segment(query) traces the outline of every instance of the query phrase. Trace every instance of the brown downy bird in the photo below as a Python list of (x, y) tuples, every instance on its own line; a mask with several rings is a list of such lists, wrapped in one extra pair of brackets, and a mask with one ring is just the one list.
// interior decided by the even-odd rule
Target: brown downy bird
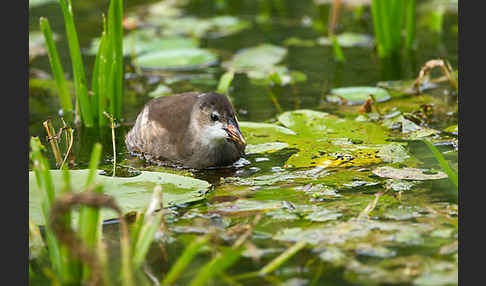
[(244, 153), (246, 143), (241, 133), (233, 107), (225, 95), (213, 92), (205, 93), (189, 92), (156, 98), (148, 102), (138, 116), (134, 126), (127, 135), (125, 141), (128, 151), (142, 154), (149, 160), (161, 163), (199, 169), (203, 168), (230, 165), (239, 159)]

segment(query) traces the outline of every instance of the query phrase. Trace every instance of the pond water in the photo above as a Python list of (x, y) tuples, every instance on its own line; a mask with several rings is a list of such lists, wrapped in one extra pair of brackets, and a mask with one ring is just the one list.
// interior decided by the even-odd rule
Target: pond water
[[(384, 162), (354, 163), (321, 167), (303, 162), (295, 154), (306, 157), (315, 144), (304, 140), (321, 140), (310, 135), (301, 141), (294, 141), (280, 134), (279, 141), (289, 143), (289, 147), (271, 152), (257, 152), (246, 155), (242, 164), (229, 168), (195, 171), (185, 174), (207, 181), (214, 186), (205, 200), (185, 205), (174, 206), (166, 217), (167, 239), (154, 243), (146, 260), (152, 274), (161, 280), (192, 239), (213, 228), (220, 232), (219, 245), (230, 245), (234, 239), (229, 233), (241, 225), (250, 224), (258, 213), (263, 215), (249, 240), (250, 246), (240, 259), (219, 277), (211, 280), (211, 285), (457, 285), (457, 197), (454, 185), (448, 179), (404, 181), (384, 178), (370, 172)], [(172, 93), (215, 90), (225, 69), (221, 63), (231, 60), (236, 52), (264, 43), (286, 48), (286, 55), (278, 64), (305, 75), (305, 80), (281, 86), (257, 83), (244, 73), (236, 73), (228, 94), (241, 122), (279, 123), (299, 133), (279, 115), (286, 114), (292, 119), (292, 111), (306, 109), (323, 112), (354, 122), (361, 115), (356, 106), (339, 105), (325, 100), (325, 95), (335, 88), (359, 86), (376, 86), (384, 82), (413, 80), (427, 61), (439, 58), (446, 60), (457, 70), (457, 10), (446, 9), (440, 34), (433, 30), (424, 19), (431, 18), (425, 4), (435, 1), (419, 1), (417, 23), (417, 47), (415, 51), (392, 61), (379, 59), (372, 45), (343, 47), (345, 62), (335, 62), (332, 46), (319, 44), (318, 38), (326, 36), (321, 28), (327, 25), (330, 6), (322, 1), (215, 1), (189, 0), (175, 9), (183, 14), (170, 20), (177, 24), (180, 17), (209, 18), (228, 14), (248, 23), (246, 29), (227, 35), (197, 36), (199, 47), (213, 52), (219, 56), (219, 62), (209, 67), (187, 71), (139, 74), (130, 64), (130, 57), (125, 58), (126, 72), (123, 117), (116, 131), (118, 174), (129, 174), (132, 169), (180, 173), (184, 171), (152, 166), (128, 154), (124, 145), (124, 138), (144, 104), (152, 98), (148, 95), (160, 84), (170, 87)], [(390, 115), (396, 112), (424, 115), (424, 106), (432, 106), (432, 115), (428, 116), (426, 127), (441, 131), (457, 124), (457, 95), (444, 83), (417, 96), (398, 96), (379, 104), (382, 113)], [(56, 93), (34, 85), (32, 80), (40, 78), (38, 70), (50, 73), (48, 55), (40, 55), (31, 60), (31, 79), (29, 101), (29, 131), (47, 146), (42, 121), (52, 117), (55, 126), (59, 126), (58, 112), (61, 107)], [(78, 127), (75, 131), (73, 169), (87, 168), (93, 144), (100, 141), (103, 146), (102, 169), (110, 173), (112, 161), (111, 129)], [(108, 1), (86, 1), (72, 1), (81, 46), (86, 52), (101, 32), (101, 11), (107, 11)], [(371, 144), (404, 143), (408, 159), (393, 166), (440, 170), (440, 165), (424, 143), (391, 128), (385, 140), (372, 139)], [(29, 8), (29, 32), (39, 31), (39, 16), (47, 17), (57, 37), (56, 43), (65, 71), (71, 75), (71, 67), (61, 11), (57, 1)], [(342, 9), (337, 33), (349, 32), (373, 36), (373, 29), (369, 5), (361, 10), (347, 7)], [(238, 275), (258, 270), (297, 241), (307, 241), (307, 246), (274, 272), (263, 277), (242, 278)], [(438, 134), (434, 141), (447, 160), (457, 169), (457, 133)], [(188, 270), (178, 279), (178, 285), (186, 285), (211, 258), (211, 252), (207, 251), (196, 257)], [(105, 234), (113, 261), (119, 261), (118, 226), (117, 222), (105, 225)], [(124, 15), (137, 15), (140, 7), (158, 1), (127, 1)], [(95, 58), (86, 53), (84, 58), (88, 80)], [(243, 132), (257, 144), (263, 143), (252, 129), (243, 127)], [(349, 146), (341, 141), (346, 139), (332, 136), (330, 146)], [(49, 152), (50, 167), (55, 168), (55, 157)], [(376, 199), (376, 205), (370, 213), (363, 213)], [(141, 277), (140, 282), (150, 284), (148, 277)], [(368, 118), (370, 124), (380, 125)], [(45, 277), (36, 283), (47, 282)], [(316, 131), (309, 127), (308, 134)]]

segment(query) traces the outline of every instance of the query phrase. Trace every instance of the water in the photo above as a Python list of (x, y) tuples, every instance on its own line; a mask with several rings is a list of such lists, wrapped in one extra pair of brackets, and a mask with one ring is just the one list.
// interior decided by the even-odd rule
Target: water
[[(390, 246), (396, 253), (389, 259), (371, 255), (353, 255), (359, 243), (370, 244), (376, 249), (390, 238), (382, 233), (368, 240), (346, 243), (340, 246), (350, 260), (343, 264), (319, 260), (320, 247), (316, 246), (302, 250), (274, 273), (264, 278), (256, 278), (238, 281), (242, 285), (286, 283), (290, 285), (408, 285), (428, 271), (424, 270), (428, 264), (433, 275), (445, 275), (449, 272), (434, 270), (439, 260), (445, 268), (455, 265), (457, 272), (457, 254), (439, 255), (439, 249), (457, 239), (457, 214), (454, 210), (452, 187), (449, 181), (435, 181), (422, 184), (411, 193), (404, 193), (401, 201), (393, 201), (390, 194), (382, 197), (374, 216), (380, 221), (390, 222), (389, 209), (400, 205), (417, 209), (418, 216), (401, 221), (405, 224), (426, 223), (453, 231), (447, 236), (420, 234), (417, 243), (407, 235), (420, 229), (403, 233), (399, 244)], [(287, 56), (282, 63), (290, 69), (305, 73), (308, 80), (291, 86), (270, 89), (276, 96), (279, 106), (275, 105), (268, 95), (269, 87), (254, 85), (244, 74), (237, 74), (232, 84), (230, 96), (240, 121), (270, 122), (281, 112), (299, 109), (313, 109), (343, 115), (343, 110), (322, 101), (323, 90), (352, 86), (374, 86), (380, 81), (414, 79), (425, 62), (437, 58), (447, 59), (457, 70), (457, 17), (457, 13), (449, 12), (444, 16), (443, 33), (439, 35), (420, 25), (417, 29), (418, 49), (394, 64), (378, 59), (371, 48), (344, 48), (345, 63), (334, 62), (332, 48), (324, 46), (304, 47), (289, 46)], [(183, 10), (185, 14), (197, 17), (210, 17), (218, 15), (233, 15), (251, 22), (252, 27), (230, 36), (218, 38), (204, 38), (200, 40), (201, 47), (217, 51), (223, 61), (230, 59), (236, 51), (262, 43), (281, 45), (287, 38), (316, 39), (323, 34), (307, 21), (326, 23), (330, 5), (317, 5), (312, 1), (210, 1), (192, 0)], [(250, 165), (238, 168), (197, 171), (193, 175), (216, 185), (209, 198), (228, 195), (246, 199), (264, 200), (275, 199), (297, 204), (306, 204), (339, 209), (342, 215), (335, 223), (342, 223), (358, 214), (373, 198), (379, 187), (369, 186), (339, 190), (342, 196), (309, 204), (309, 198), (294, 190), (308, 183), (299, 180), (258, 187), (239, 187), (219, 182), (226, 177), (244, 178), (282, 173), (280, 168), (296, 150), (288, 149), (265, 156), (270, 160), (255, 162), (261, 155), (249, 155)], [(261, 268), (291, 243), (276, 240), (271, 237), (284, 228), (319, 226), (318, 222), (302, 220), (277, 220), (267, 214), (255, 228), (251, 243), (259, 249), (276, 249), (275, 254), (266, 255), (256, 260), (249, 257), (242, 258), (225, 272), (226, 279)], [(116, 131), (117, 162), (149, 171), (154, 168), (130, 157), (124, 146), (124, 138), (142, 107), (150, 98), (146, 93), (157, 84), (157, 78), (138, 78), (127, 81), (122, 124)], [(254, 216), (220, 216), (212, 214), (213, 203), (205, 201), (179, 208), (167, 218), (169, 228), (178, 226), (217, 227), (226, 231), (231, 226), (250, 222)], [(74, 155), (75, 159), (73, 168), (87, 168), (93, 143), (101, 141), (103, 147), (103, 169), (110, 170), (112, 157), (111, 132), (108, 128), (78, 128), (75, 133)], [(182, 252), (186, 243), (199, 234), (188, 234), (171, 231), (172, 243), (154, 243), (146, 261), (154, 276), (160, 279)], [(101, 11), (107, 10), (107, 1), (73, 1), (81, 48), (88, 48), (92, 39), (101, 33)], [(29, 9), (30, 31), (38, 30), (38, 17), (47, 16), (54, 32), (62, 38), (56, 42), (65, 71), (71, 71), (70, 62), (61, 13), (57, 2)], [(42, 122), (50, 116), (57, 125), (57, 112), (60, 106), (56, 97), (38, 95), (29, 99), (29, 135), (45, 138)], [(205, 70), (194, 72), (213, 79), (205, 82), (181, 81), (170, 85), (174, 93), (194, 90), (203, 92), (215, 89), (219, 78), (224, 71), (219, 65)], [(353, 9), (346, 9), (341, 15), (339, 31), (373, 34), (369, 9), (365, 9), (361, 20), (355, 20)], [(423, 143), (411, 143), (408, 148), (412, 154), (424, 162), (424, 167), (441, 169)], [(104, 225), (113, 261), (118, 261), (118, 224)], [(210, 258), (210, 253), (203, 253), (192, 262), (192, 266), (181, 278), (179, 285), (185, 285)], [(39, 56), (33, 60), (30, 67), (50, 72), (47, 56)], [(439, 90), (435, 96), (442, 101), (444, 108), (453, 110), (457, 103)], [(450, 116), (443, 120), (438, 120), (430, 127), (442, 129), (457, 122), (457, 117)], [(157, 1), (130, 1), (125, 4), (125, 14), (135, 10), (139, 5)], [(95, 57), (84, 56), (88, 80)], [(227, 285), (229, 280), (213, 279), (210, 285)], [(457, 164), (457, 152), (452, 152), (446, 158)], [(398, 272), (407, 268), (418, 271), (416, 275)], [(453, 151), (451, 144), (440, 147), (441, 151)], [(269, 21), (259, 22), (258, 18), (270, 16)], [(55, 163), (52, 153), (49, 159), (54, 169)], [(138, 93), (133, 86), (142, 87)], [(341, 229), (331, 222), (330, 227)]]

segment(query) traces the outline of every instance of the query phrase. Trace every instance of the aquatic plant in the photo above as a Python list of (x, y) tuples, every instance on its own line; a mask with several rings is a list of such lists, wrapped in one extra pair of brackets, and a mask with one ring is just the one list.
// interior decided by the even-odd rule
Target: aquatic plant
[[(95, 184), (95, 177), (101, 154), (101, 144), (95, 144), (93, 149), (89, 166), (89, 172), (84, 185), (84, 192), (72, 192), (70, 172), (66, 168), (62, 169), (63, 187), (56, 191), (49, 165), (42, 153), (44, 147), (38, 138), (34, 136), (31, 140), (31, 158), (38, 188), (41, 196), (42, 212), (45, 228), (45, 241), (47, 248), (49, 264), (52, 269), (51, 282), (63, 284), (78, 284), (84, 281), (89, 281), (93, 284), (108, 281), (107, 266), (107, 259), (101, 234), (102, 218), (100, 208), (111, 208), (118, 214), (121, 230), (121, 252), (122, 258), (120, 276), (123, 285), (133, 285), (133, 272), (140, 267), (154, 238), (154, 235), (161, 223), (163, 212), (156, 212), (162, 205), (162, 187), (157, 184), (150, 204), (144, 213), (140, 213), (132, 227), (132, 232), (130, 237), (122, 211), (112, 196), (104, 195), (103, 184)], [(36, 230), (37, 225), (30, 219), (29, 239), (37, 239), (42, 241)], [(74, 224), (72, 210), (76, 206), (80, 206), (78, 221)], [(40, 270), (31, 262), (28, 267), (31, 275)], [(77, 225), (76, 232), (72, 230), (72, 225)]]
[[(108, 23), (104, 23), (102, 35), (96, 58), (91, 85), (91, 91), (88, 91), (87, 82), (73, 14), (71, 0), (59, 0), (64, 19), (73, 69), (76, 104), (76, 112), (85, 126), (90, 127), (95, 125), (102, 126), (107, 124), (107, 119), (102, 113), (107, 111), (119, 120), (121, 115), (123, 87), (123, 32), (122, 28), (123, 4), (122, 0), (111, 0), (108, 12)], [(63, 110), (69, 121), (73, 110), (72, 103), (67, 89), (66, 83), (55, 45), (52, 39), (52, 33), (47, 19), (41, 17), (40, 22), (47, 45), (51, 68), (56, 81)]]
[[(378, 53), (379, 57), (387, 57), (394, 53), (399, 52), (404, 46), (408, 51), (412, 48), (415, 37), (415, 0), (372, 0), (371, 5), (371, 10)], [(403, 39), (402, 32), (404, 28), (406, 32), (405, 43)]]

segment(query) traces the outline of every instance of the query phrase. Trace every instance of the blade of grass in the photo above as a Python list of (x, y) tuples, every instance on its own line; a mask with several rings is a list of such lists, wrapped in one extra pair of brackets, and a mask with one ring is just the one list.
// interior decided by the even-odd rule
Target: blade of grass
[(413, 48), (413, 44), (415, 39), (415, 0), (407, 0), (406, 7), (406, 33), (405, 46), (407, 50), (411, 50)]
[(94, 121), (90, 104), (90, 100), (88, 96), (88, 91), (83, 63), (79, 43), (76, 29), (74, 23), (71, 0), (59, 0), (64, 19), (70, 53), (73, 68), (74, 82), (77, 99), (78, 98), (83, 122), (85, 126), (90, 127), (94, 125)]
[[(98, 208), (84, 206), (79, 210), (80, 216), (79, 214), (78, 232), (82, 241), (86, 246), (90, 248), (94, 248), (97, 242), (100, 238), (100, 234), (98, 225), (101, 221)], [(100, 143), (96, 143), (93, 148), (89, 165), (89, 173), (84, 186), (86, 190), (91, 190), (94, 183), (94, 180), (101, 155), (101, 151), (102, 147)], [(85, 279), (89, 278), (91, 272), (89, 268), (86, 264), (83, 269), (83, 278)], [(103, 188), (95, 188), (94, 191), (97, 192), (101, 192)]]
[(384, 34), (383, 36), (384, 30), (383, 32), (381, 21), (380, 12), (381, 11), (380, 4), (377, 0), (372, 0), (371, 5), (372, 16), (376, 42), (378, 53), (380, 57), (384, 56), (385, 53), (383, 44), (384, 40)]
[(234, 71), (230, 70), (231, 71), (228, 71), (222, 75), (219, 81), (217, 89), (217, 92), (224, 94), (226, 94), (228, 90), (231, 85), (232, 81), (234, 77)]
[(306, 242), (304, 241), (299, 241), (280, 255), (271, 261), (264, 267), (258, 272), (260, 276), (263, 276), (269, 273), (270, 273), (278, 268), (285, 262), (293, 256), (300, 250), (306, 246)]
[[(143, 262), (151, 244), (154, 238), (154, 236), (161, 223), (163, 215), (162, 202), (162, 187), (158, 184), (154, 189), (154, 191), (151, 202), (145, 214), (141, 218), (141, 227), (138, 226), (135, 246), (132, 249), (133, 261), (132, 261), (134, 269), (137, 269)], [(159, 208), (162, 209), (155, 215), (155, 211)]]
[(40, 20), (40, 27), (44, 36), (47, 48), (50, 66), (55, 80), (59, 95), (61, 106), (64, 112), (64, 115), (68, 121), (72, 122), (74, 113), (72, 100), (68, 89), (67, 84), (64, 73), (58, 54), (57, 49), (54, 42), (51, 29), (47, 18), (41, 17)]
[(177, 279), (186, 268), (193, 259), (194, 257), (204, 245), (209, 241), (210, 235), (204, 235), (206, 236), (199, 237), (189, 244), (185, 249), (181, 256), (177, 260), (170, 270), (166, 277), (164, 279), (161, 284), (164, 285), (173, 285)]
[(56, 238), (49, 224), (49, 218), (50, 210), (55, 199), (55, 190), (50, 172), (49, 166), (47, 161), (42, 154), (42, 150), (44, 147), (41, 143), (38, 137), (31, 137), (30, 146), (31, 144), (31, 151), (30, 155), (33, 163), (33, 168), (40, 191), (42, 214), (45, 222), (46, 245), (47, 243), (49, 259), (58, 277), (65, 283), (73, 282), (74, 278), (75, 277), (71, 271), (68, 261), (67, 252), (63, 250), (59, 242)]
[(439, 163), (441, 167), (448, 176), (451, 182), (455, 185), (456, 189), (456, 193), (457, 193), (458, 187), (458, 174), (452, 169), (444, 158), (442, 154), (431, 142), (427, 140), (423, 140)]
[(203, 266), (194, 279), (190, 282), (189, 286), (199, 286), (208, 285), (209, 279), (218, 275), (236, 262), (240, 257), (244, 249), (243, 247), (236, 248), (238, 249), (228, 248), (221, 252), (220, 252), (210, 260), (207, 264)]
[(340, 46), (336, 36), (333, 34), (330, 35), (330, 36), (332, 43), (334, 54), (335, 60), (339, 62), (343, 62), (345, 61), (345, 57)]
[(123, 0), (111, 0), (108, 15), (108, 34), (110, 39), (111, 53), (109, 53), (113, 56), (112, 71), (110, 75), (113, 81), (113, 90), (110, 113), (116, 118), (120, 120), (122, 103), (123, 83), (123, 28), (122, 24), (123, 18)]

